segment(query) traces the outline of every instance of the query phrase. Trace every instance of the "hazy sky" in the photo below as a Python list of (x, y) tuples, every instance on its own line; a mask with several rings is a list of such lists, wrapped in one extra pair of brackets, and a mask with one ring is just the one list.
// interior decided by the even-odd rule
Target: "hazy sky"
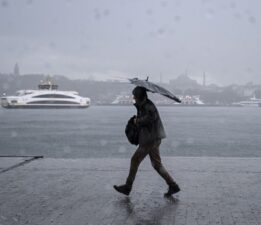
[(158, 81), (161, 73), (164, 82), (174, 78), (187, 71), (188, 75), (200, 81), (205, 71), (207, 78), (207, 83), (214, 82), (223, 85), (234, 83), (242, 84), (250, 81), (261, 84), (261, 0), (255, 0), (171, 0), (167, 1), (147, 0), (0, 0), (0, 72), (13, 72), (14, 63), (19, 62), (21, 74), (30, 73), (63, 74), (73, 79), (92, 77), (96, 79), (109, 79), (115, 77), (151, 76), (151, 80)]

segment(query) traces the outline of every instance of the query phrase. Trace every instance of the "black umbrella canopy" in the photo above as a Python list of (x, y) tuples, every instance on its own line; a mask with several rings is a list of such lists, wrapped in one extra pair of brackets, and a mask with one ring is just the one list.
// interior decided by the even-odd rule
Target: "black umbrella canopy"
[(147, 91), (149, 91), (153, 93), (157, 93), (169, 98), (179, 103), (181, 103), (181, 100), (169, 91), (166, 89), (160, 86), (149, 81), (148, 82), (148, 78), (145, 80), (141, 80), (137, 78), (133, 78), (128, 80), (133, 84), (137, 86), (143, 87), (147, 89)]

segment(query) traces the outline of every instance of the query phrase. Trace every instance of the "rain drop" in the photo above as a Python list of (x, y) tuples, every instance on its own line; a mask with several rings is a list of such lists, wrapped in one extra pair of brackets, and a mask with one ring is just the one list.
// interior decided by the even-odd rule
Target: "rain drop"
[(168, 52), (167, 51), (164, 55), (165, 58), (167, 59), (171, 59), (172, 58), (172, 54)]
[(103, 12), (103, 15), (106, 16), (104, 17), (109, 16), (110, 12), (108, 9), (105, 9)]
[(101, 15), (98, 9), (94, 9), (94, 17), (96, 20), (100, 20), (101, 19)]
[(8, 219), (4, 216), (2, 215), (0, 216), (2, 220), (6, 220)]
[(256, 22), (256, 18), (254, 16), (250, 16), (248, 19), (249, 22), (253, 24), (257, 23)]
[(56, 47), (55, 43), (54, 42), (50, 42), (49, 45), (50, 48), (55, 49)]
[(162, 1), (161, 4), (162, 7), (166, 7), (167, 6), (167, 2), (166, 1)]
[(3, 0), (1, 4), (2, 7), (8, 7), (8, 2), (4, 0)]
[(253, 71), (251, 67), (247, 67), (246, 69), (247, 73), (250, 73), (248, 74), (253, 73)]
[(180, 22), (181, 19), (180, 16), (175, 16), (174, 19), (175, 22)]
[(150, 9), (149, 9), (146, 11), (147, 15), (151, 16), (153, 13), (154, 12)]
[(165, 32), (166, 31), (162, 28), (159, 28), (157, 31), (157, 32), (159, 35), (163, 35)]
[(32, 5), (33, 4), (33, 0), (27, 0), (26, 3), (28, 5)]
[(234, 16), (236, 19), (241, 19), (242, 17), (240, 13), (235, 13)]
[(18, 219), (15, 217), (11, 218), (16, 222), (18, 222)]
[(233, 9), (235, 9), (237, 5), (236, 4), (233, 0), (230, 4), (230, 8)]
[(126, 28), (130, 30), (131, 30), (133, 26), (132, 25), (132, 24), (128, 22), (126, 25)]

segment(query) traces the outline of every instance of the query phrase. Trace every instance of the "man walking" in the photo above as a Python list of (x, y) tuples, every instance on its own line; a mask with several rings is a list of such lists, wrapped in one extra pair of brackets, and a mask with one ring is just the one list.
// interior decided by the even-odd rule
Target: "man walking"
[(166, 182), (169, 188), (165, 196), (170, 196), (180, 191), (180, 189), (178, 185), (173, 179), (162, 164), (159, 149), (161, 143), (161, 139), (165, 138), (166, 136), (163, 125), (160, 118), (158, 111), (154, 104), (148, 99), (146, 89), (142, 87), (135, 87), (132, 93), (133, 93), (135, 104), (134, 104), (137, 109), (137, 115), (134, 120), (134, 123), (138, 126), (139, 132), (139, 146), (134, 154), (131, 159), (129, 174), (125, 184), (118, 186), (114, 185), (115, 190), (123, 194), (128, 195), (130, 194), (135, 177), (139, 166), (143, 159), (148, 155), (149, 155), (152, 165), (159, 174)]

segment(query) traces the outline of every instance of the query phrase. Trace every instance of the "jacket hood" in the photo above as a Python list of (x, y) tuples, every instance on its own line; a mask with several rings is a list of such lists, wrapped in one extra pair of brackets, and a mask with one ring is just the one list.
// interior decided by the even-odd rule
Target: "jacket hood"
[(136, 103), (140, 105), (142, 102), (148, 98), (147, 95), (147, 90), (146, 88), (137, 86), (137, 87), (134, 88), (132, 92), (133, 95), (136, 101)]

